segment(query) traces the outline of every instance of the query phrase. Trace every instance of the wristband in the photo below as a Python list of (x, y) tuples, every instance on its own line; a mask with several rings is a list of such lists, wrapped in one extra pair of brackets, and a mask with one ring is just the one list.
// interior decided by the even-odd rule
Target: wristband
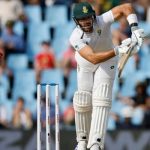
[(134, 27), (138, 27), (138, 23), (132, 23), (130, 26), (131, 28)]
[(127, 20), (130, 26), (132, 25), (133, 27), (133, 25), (136, 26), (138, 25), (138, 21), (137, 16), (136, 14), (130, 14), (129, 16), (128, 14)]

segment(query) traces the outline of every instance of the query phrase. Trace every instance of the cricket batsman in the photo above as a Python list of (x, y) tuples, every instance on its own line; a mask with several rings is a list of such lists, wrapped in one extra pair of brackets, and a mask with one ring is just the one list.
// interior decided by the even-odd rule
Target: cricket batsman
[[(95, 13), (90, 4), (86, 2), (82, 2), (80, 3), (76, 3), (73, 8), (73, 18), (77, 26), (73, 31), (70, 37), (70, 42), (76, 51), (75, 56), (77, 63), (77, 76), (78, 88), (74, 95), (73, 102), (75, 113), (76, 132), (78, 145), (77, 144), (76, 150), (86, 150), (87, 148), (91, 150), (104, 150), (104, 142), (112, 100), (112, 89), (119, 56), (125, 53), (129, 50), (129, 45), (133, 42), (137, 42), (136, 46), (132, 50), (132, 54), (137, 53), (141, 46), (143, 42), (143, 37), (144, 31), (138, 27), (138, 20), (136, 15), (131, 4), (129, 3), (123, 4), (113, 8), (109, 11), (97, 17)], [(121, 45), (114, 47), (112, 42), (111, 29), (111, 24), (115, 21), (121, 18), (121, 17), (125, 17), (130, 25), (132, 33), (131, 38), (124, 40)]]

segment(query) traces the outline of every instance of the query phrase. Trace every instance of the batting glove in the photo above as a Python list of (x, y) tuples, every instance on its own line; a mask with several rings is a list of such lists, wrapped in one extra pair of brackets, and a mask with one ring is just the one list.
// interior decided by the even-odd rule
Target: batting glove
[(122, 45), (117, 46), (114, 48), (115, 54), (120, 56), (123, 55), (123, 54), (128, 52), (129, 48), (129, 47), (132, 42), (131, 38), (126, 38), (128, 39), (123, 40), (121, 44)]
[(133, 42), (136, 42), (137, 44), (136, 49), (137, 47), (137, 51), (140, 49), (143, 43), (144, 39), (143, 40), (144, 34), (144, 30), (137, 27), (138, 28), (134, 28), (132, 29), (131, 27), (132, 33), (131, 38)]

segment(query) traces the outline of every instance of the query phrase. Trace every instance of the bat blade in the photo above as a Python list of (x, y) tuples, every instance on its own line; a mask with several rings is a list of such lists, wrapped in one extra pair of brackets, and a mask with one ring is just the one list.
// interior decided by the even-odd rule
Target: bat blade
[[(123, 70), (127, 62), (127, 61), (129, 58), (131, 54), (132, 49), (135, 47), (136, 43), (131, 43), (131, 44), (127, 53), (122, 56), (121, 57), (118, 64), (118, 76), (120, 79)], [(145, 35), (141, 38), (147, 39), (150, 39), (150, 33)]]
[(130, 55), (129, 51), (128, 53), (123, 55), (119, 61), (118, 68), (118, 77), (120, 78), (125, 65), (127, 61), (130, 56)]
[(135, 47), (136, 43), (131, 43), (130, 47), (129, 48), (127, 53), (122, 56), (121, 57), (118, 64), (118, 77), (120, 78), (123, 70), (127, 62), (127, 61), (129, 58), (131, 54), (132, 49)]

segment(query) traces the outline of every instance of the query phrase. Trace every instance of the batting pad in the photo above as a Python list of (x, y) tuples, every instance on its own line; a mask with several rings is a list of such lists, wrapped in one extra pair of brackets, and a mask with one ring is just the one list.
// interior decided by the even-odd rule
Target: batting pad
[(89, 133), (91, 121), (92, 104), (92, 97), (90, 92), (82, 91), (76, 91), (74, 95), (73, 102), (75, 113), (76, 132), (77, 136), (77, 140), (78, 142), (81, 141), (87, 141)]
[(91, 148), (92, 145), (97, 144), (99, 145), (102, 150), (104, 149), (104, 139), (107, 127), (107, 126), (109, 115), (110, 110), (111, 106), (111, 92), (109, 92), (113, 89), (109, 87), (112, 85), (108, 82), (104, 82), (106, 83), (102, 83), (94, 89), (93, 94), (93, 105), (92, 118), (90, 131), (88, 144), (88, 148)]

